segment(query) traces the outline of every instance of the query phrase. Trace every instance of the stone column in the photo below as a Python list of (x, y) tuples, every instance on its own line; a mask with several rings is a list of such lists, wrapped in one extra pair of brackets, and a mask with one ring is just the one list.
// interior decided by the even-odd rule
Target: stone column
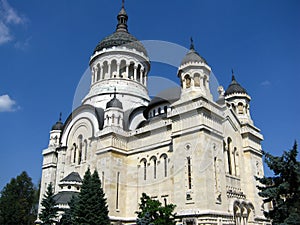
[(117, 66), (117, 77), (121, 77), (120, 70), (120, 63), (118, 61)]
[(129, 80), (129, 64), (126, 64), (126, 75)]
[(134, 66), (134, 80), (137, 81), (137, 66)]
[(111, 78), (112, 78), (111, 69), (111, 63), (109, 63), (108, 66), (108, 77)]
[(104, 79), (104, 75), (103, 70), (104, 66), (102, 64), (101, 66), (100, 75), (100, 79)]
[(144, 81), (145, 77), (144, 74), (144, 70), (142, 67), (140, 70), (140, 81), (144, 86)]
[(94, 82), (98, 81), (98, 67), (95, 67), (95, 71), (94, 76), (95, 74), (94, 78)]

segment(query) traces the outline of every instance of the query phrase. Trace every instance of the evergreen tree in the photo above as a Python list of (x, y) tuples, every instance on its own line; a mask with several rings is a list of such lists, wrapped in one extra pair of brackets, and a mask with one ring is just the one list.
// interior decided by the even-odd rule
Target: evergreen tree
[(76, 217), (75, 212), (76, 204), (77, 206), (78, 197), (73, 195), (69, 203), (68, 202), (69, 208), (70, 209), (66, 209), (65, 212), (62, 217), (60, 221), (60, 225), (72, 225), (76, 224), (75, 219)]
[(300, 218), (300, 163), (296, 159), (298, 154), (296, 141), (293, 147), (290, 151), (284, 151), (283, 156), (273, 156), (268, 153), (264, 153), (265, 157), (265, 161), (269, 168), (274, 171), (274, 176), (269, 177), (255, 178), (264, 186), (258, 186), (259, 191), (260, 189), (259, 195), (264, 198), (264, 202), (269, 203), (271, 202), (274, 205), (270, 211), (265, 211), (264, 213), (266, 217), (272, 220), (274, 225), (280, 224), (284, 224), (293, 225), (299, 224)]
[(0, 224), (5, 225), (17, 225), (15, 224), (22, 225), (33, 224), (36, 217), (34, 213), (34, 199), (35, 189), (31, 179), (24, 170), (20, 175), (15, 178), (11, 179), (10, 183), (5, 186), (1, 192), (0, 203)]
[(75, 209), (75, 224), (79, 224), (100, 225), (106, 225), (110, 224), (108, 216), (108, 209), (101, 184), (97, 171), (95, 171), (92, 176), (89, 168), (85, 173), (82, 186), (81, 185), (81, 190), (78, 196), (78, 200)]
[(47, 190), (41, 203), (42, 207), (43, 207), (40, 214), (39, 213), (39, 218), (42, 222), (42, 224), (46, 225), (50, 225), (57, 220), (54, 219), (57, 217), (58, 208), (54, 205), (56, 205), (56, 203), (54, 199), (54, 195), (52, 183), (50, 183), (47, 188)]
[(143, 193), (141, 199), (140, 197), (141, 202), (139, 206), (140, 211), (136, 212), (138, 216), (137, 221), (136, 221), (138, 225), (171, 225), (176, 224), (175, 219), (175, 215), (173, 212), (176, 206), (172, 204), (167, 204), (166, 206), (162, 206), (161, 202), (157, 200), (152, 200), (149, 196), (144, 193)]

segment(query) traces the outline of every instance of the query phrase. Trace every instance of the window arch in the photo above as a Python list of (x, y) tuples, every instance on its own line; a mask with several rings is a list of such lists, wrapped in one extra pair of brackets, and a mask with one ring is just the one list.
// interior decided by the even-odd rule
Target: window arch
[(195, 87), (200, 87), (200, 74), (196, 73), (194, 76), (194, 83)]
[(157, 158), (154, 156), (153, 156), (149, 159), (153, 161), (153, 178), (156, 179), (157, 173)]
[(242, 102), (239, 102), (238, 105), (238, 114), (244, 114), (244, 107)]
[(227, 160), (228, 166), (228, 173), (231, 174), (232, 174), (231, 156), (232, 146), (232, 140), (233, 139), (229, 138), (227, 140), (227, 158), (228, 162)]
[(146, 180), (147, 178), (147, 161), (144, 157), (140, 162), (142, 163), (143, 167), (143, 179)]
[(161, 155), (160, 158), (163, 159), (164, 163), (163, 162), (164, 168), (164, 177), (167, 177), (168, 173), (168, 160), (167, 153), (166, 155), (165, 153)]
[(185, 84), (186, 88), (190, 88), (191, 86), (191, 80), (190, 75), (186, 74), (184, 77), (185, 81)]

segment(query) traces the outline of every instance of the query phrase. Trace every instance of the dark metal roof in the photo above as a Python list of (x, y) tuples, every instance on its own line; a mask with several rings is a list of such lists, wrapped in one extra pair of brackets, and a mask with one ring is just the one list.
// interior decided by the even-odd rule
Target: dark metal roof
[(116, 98), (116, 90), (115, 88), (114, 96), (108, 103), (107, 101), (106, 108), (106, 109), (111, 108), (116, 108), (123, 109), (122, 103)]
[(98, 44), (94, 50), (94, 52), (103, 50), (104, 48), (108, 49), (114, 46), (124, 46), (130, 49), (134, 49), (140, 52), (143, 52), (147, 57), (147, 52), (145, 48), (142, 44), (142, 43), (137, 40), (134, 36), (129, 33), (127, 27), (127, 23), (128, 17), (123, 4), (121, 10), (117, 16), (118, 22), (116, 31), (112, 34), (106, 37), (101, 41)]
[(190, 62), (203, 62), (207, 64), (206, 60), (202, 57), (199, 54), (195, 49), (194, 46), (193, 40), (191, 37), (191, 42), (190, 49), (183, 59), (181, 63), (181, 65), (183, 65)]
[(82, 180), (80, 176), (77, 172), (73, 172), (71, 173), (60, 181), (64, 182), (62, 181), (66, 182), (71, 181), (78, 182), (82, 182)]
[(60, 116), (58, 121), (53, 125), (51, 130), (63, 130), (63, 126), (64, 126), (61, 120), (61, 114), (60, 112)]
[(140, 52), (143, 52), (146, 56), (148, 55), (146, 50), (145, 48), (140, 41), (137, 40), (134, 36), (127, 32), (121, 31), (117, 31), (112, 34), (106, 37), (101, 41), (98, 44), (94, 50), (94, 52), (103, 50), (104, 48), (109, 49), (107, 48), (111, 48), (114, 46), (122, 46), (126, 47), (130, 49), (134, 49)]
[(247, 94), (246, 88), (245, 90), (236, 80), (234, 74), (232, 74), (232, 79), (231, 84), (230, 84), (225, 92), (225, 96), (232, 94), (237, 93)]
[(72, 196), (76, 196), (80, 193), (76, 192), (70, 191), (62, 191), (64, 192), (60, 192), (55, 195), (54, 194), (54, 199), (57, 205), (58, 204), (68, 204), (70, 201), (72, 197)]

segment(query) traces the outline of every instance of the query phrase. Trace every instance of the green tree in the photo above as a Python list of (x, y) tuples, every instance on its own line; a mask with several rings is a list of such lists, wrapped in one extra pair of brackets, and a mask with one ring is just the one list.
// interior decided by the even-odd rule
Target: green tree
[(20, 175), (15, 178), (11, 179), (10, 183), (6, 184), (6, 185), (1, 192), (0, 203), (0, 224), (5, 225), (24, 225), (33, 224), (36, 217), (34, 208), (35, 190), (34, 186), (31, 179), (24, 170)]
[(78, 198), (78, 197), (73, 195), (69, 203), (68, 202), (69, 208), (70, 209), (66, 209), (65, 212), (62, 217), (60, 221), (60, 225), (71, 225), (76, 224), (75, 217), (76, 219), (75, 210), (77, 204)]
[(272, 209), (269, 211), (265, 211), (264, 213), (266, 217), (272, 220), (274, 225), (281, 224), (294, 225), (299, 224), (300, 218), (300, 164), (297, 160), (297, 144), (296, 141), (292, 149), (288, 151), (284, 151), (283, 156), (273, 156), (268, 153), (264, 153), (265, 157), (265, 161), (269, 168), (274, 172), (274, 176), (258, 178), (255, 178), (263, 185), (258, 187), (259, 191), (259, 195), (264, 198), (264, 203), (272, 203)]
[(84, 175), (83, 183), (81, 187), (81, 190), (78, 196), (77, 203), (75, 207), (74, 217), (75, 215), (75, 224), (106, 225), (110, 224), (108, 213), (108, 209), (106, 201), (98, 174), (96, 170), (94, 172), (92, 176), (89, 168)]
[(150, 198), (147, 194), (143, 193), (141, 199), (140, 197), (141, 202), (139, 205), (139, 210), (141, 211), (136, 212), (137, 216), (138, 216), (137, 221), (136, 221), (138, 225), (171, 225), (176, 224), (175, 221), (175, 215), (173, 212), (176, 206), (172, 204), (168, 204), (164, 206), (157, 200), (154, 200)]
[(55, 206), (56, 204), (54, 197), (54, 193), (52, 183), (51, 183), (47, 186), (47, 190), (46, 193), (45, 193), (41, 203), (42, 207), (43, 207), (40, 214), (39, 215), (39, 219), (43, 222), (41, 223), (45, 225), (49, 225), (53, 224), (56, 220), (55, 220), (57, 216), (58, 208)]

